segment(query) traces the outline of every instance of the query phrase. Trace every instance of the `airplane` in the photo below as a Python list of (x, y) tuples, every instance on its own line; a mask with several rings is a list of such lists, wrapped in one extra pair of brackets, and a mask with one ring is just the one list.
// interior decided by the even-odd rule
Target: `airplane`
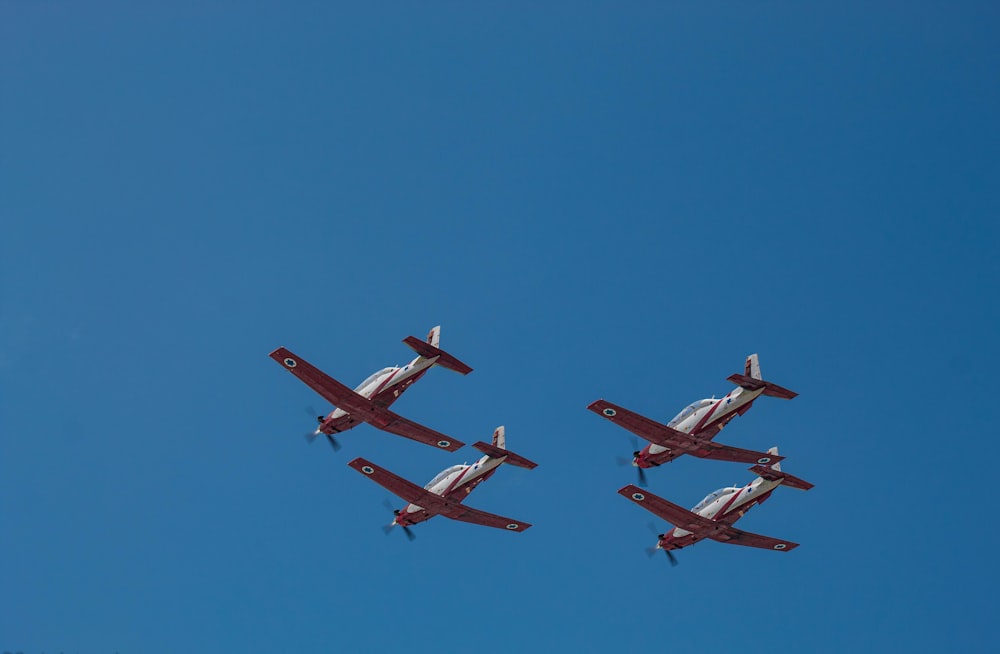
[(644, 448), (633, 452), (632, 465), (638, 469), (639, 485), (646, 486), (644, 469), (661, 465), (687, 453), (702, 458), (745, 463), (767, 464), (779, 461), (783, 458), (756, 451), (733, 447), (711, 441), (735, 416), (745, 414), (760, 395), (789, 399), (796, 397), (797, 393), (761, 379), (758, 354), (752, 354), (746, 358), (744, 374), (733, 374), (727, 378), (738, 386), (722, 398), (700, 400), (686, 407), (665, 425), (602, 399), (589, 404), (588, 409), (630, 431), (651, 443)]
[(506, 449), (504, 427), (500, 426), (494, 432), (491, 445), (480, 440), (472, 446), (486, 454), (473, 464), (460, 464), (444, 469), (422, 488), (360, 457), (347, 464), (408, 502), (403, 509), (394, 511), (394, 520), (384, 528), (387, 534), (395, 526), (401, 526), (408, 539), (412, 540), (415, 536), (409, 527), (439, 515), (456, 520), (517, 532), (522, 532), (532, 526), (527, 523), (466, 507), (462, 503), (477, 486), (493, 475), (501, 464), (505, 463), (532, 470), (537, 464)]
[[(751, 508), (766, 501), (780, 484), (805, 491), (813, 488), (813, 484), (781, 471), (780, 463), (775, 463), (769, 467), (757, 464), (749, 469), (759, 476), (747, 486), (722, 488), (711, 493), (689, 511), (634, 485), (624, 486), (618, 493), (650, 512), (675, 525), (669, 532), (657, 536), (657, 545), (649, 551), (651, 555), (657, 550), (663, 550), (672, 565), (677, 565), (677, 561), (671, 550), (683, 548), (706, 538), (721, 542), (786, 552), (798, 547), (797, 543), (773, 538), (740, 530), (731, 526)], [(777, 448), (773, 447), (768, 452), (777, 455)]]
[(349, 430), (361, 423), (366, 422), (382, 430), (449, 451), (454, 451), (462, 447), (464, 443), (398, 415), (388, 409), (406, 390), (433, 366), (437, 365), (465, 375), (472, 371), (470, 367), (439, 348), (440, 326), (436, 326), (429, 333), (425, 342), (410, 335), (402, 341), (419, 355), (405, 366), (384, 368), (372, 374), (352, 390), (313, 366), (284, 347), (275, 350), (268, 355), (337, 408), (325, 416), (318, 416), (319, 427), (306, 437), (311, 442), (321, 434), (325, 435), (335, 451), (340, 449), (340, 445), (333, 435)]

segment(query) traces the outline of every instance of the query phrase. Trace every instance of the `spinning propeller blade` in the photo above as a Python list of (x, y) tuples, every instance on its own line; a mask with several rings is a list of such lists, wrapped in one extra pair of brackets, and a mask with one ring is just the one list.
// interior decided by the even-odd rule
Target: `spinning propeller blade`
[[(310, 417), (314, 417), (321, 426), (326, 419), (326, 417), (321, 415), (317, 415), (313, 406), (308, 406), (303, 409)], [(304, 435), (307, 441), (311, 444), (322, 432), (319, 426), (317, 429)], [(338, 451), (342, 448), (337, 440), (330, 434), (325, 434), (335, 452)]]
[[(395, 515), (398, 516), (400, 512), (399, 510), (393, 508), (393, 506), (388, 499), (383, 499), (383, 506)], [(402, 526), (402, 529), (408, 540), (412, 542), (416, 537), (415, 533), (407, 526)], [(388, 535), (394, 527), (399, 526), (395, 519), (392, 522), (382, 527), (384, 534)]]
[[(678, 564), (677, 559), (669, 549), (664, 549), (656, 546), (646, 548), (647, 556), (652, 557), (658, 549), (663, 549), (672, 567)], [(664, 534), (659, 534), (653, 522), (647, 523), (647, 527), (652, 533), (656, 535), (657, 543), (663, 538)]]

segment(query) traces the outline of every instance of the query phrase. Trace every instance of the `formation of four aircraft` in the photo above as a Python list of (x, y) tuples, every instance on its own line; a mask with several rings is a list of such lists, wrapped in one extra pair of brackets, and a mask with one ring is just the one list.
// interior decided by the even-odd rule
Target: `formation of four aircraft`
[[(707, 538), (729, 543), (788, 552), (799, 544), (739, 530), (732, 525), (752, 507), (765, 501), (780, 484), (807, 491), (813, 485), (782, 471), (777, 447), (763, 453), (716, 443), (713, 439), (735, 416), (745, 414), (760, 395), (792, 400), (797, 394), (761, 378), (757, 354), (747, 357), (744, 373), (728, 377), (737, 387), (721, 399), (703, 399), (688, 406), (666, 425), (604, 400), (595, 401), (587, 408), (649, 442), (647, 446), (634, 452), (631, 464), (637, 468), (639, 485), (626, 485), (618, 493), (675, 526), (669, 532), (657, 535), (657, 544), (649, 552), (663, 550), (672, 564), (677, 565), (672, 551)], [(440, 325), (432, 329), (424, 342), (412, 336), (402, 340), (418, 354), (408, 365), (379, 369), (352, 390), (282, 346), (269, 355), (335, 407), (329, 414), (317, 417), (318, 427), (306, 437), (311, 441), (323, 434), (336, 451), (341, 447), (335, 436), (365, 422), (385, 431), (452, 452), (464, 446), (462, 442), (400, 416), (388, 408), (435, 364), (466, 375), (473, 369), (439, 348), (440, 329)], [(532, 470), (537, 464), (506, 449), (504, 426), (495, 429), (491, 443), (480, 441), (472, 446), (485, 454), (473, 464), (454, 465), (442, 471), (422, 488), (359, 456), (348, 465), (406, 501), (385, 531), (399, 525), (410, 540), (415, 536), (409, 527), (436, 515), (511, 531), (525, 531), (531, 524), (464, 506), (463, 501), (479, 484), (492, 476), (503, 462)], [(750, 470), (758, 476), (744, 487), (725, 487), (713, 492), (689, 511), (639, 487), (646, 486), (646, 470), (686, 454), (712, 459), (753, 464)]]

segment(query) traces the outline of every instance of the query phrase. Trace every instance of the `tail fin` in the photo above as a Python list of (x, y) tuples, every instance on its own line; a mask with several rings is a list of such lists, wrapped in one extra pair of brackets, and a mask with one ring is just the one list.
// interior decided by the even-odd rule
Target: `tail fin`
[(501, 449), (505, 449), (505, 430), (504, 426), (498, 426), (493, 434), (492, 443), (494, 447)]
[(764, 381), (761, 376), (758, 355), (753, 353), (747, 357), (745, 364), (745, 370), (744, 374), (733, 374), (727, 378), (729, 381), (749, 390), (758, 390), (763, 389), (763, 395), (785, 399), (791, 399), (797, 396), (797, 393), (770, 382)]
[(428, 334), (426, 341), (422, 341), (413, 336), (406, 337), (403, 342), (425, 359), (436, 359), (435, 364), (460, 373), (464, 375), (472, 371), (472, 368), (438, 347), (440, 338), (440, 326), (436, 326)]
[(504, 458), (506, 463), (520, 467), (531, 469), (535, 468), (537, 464), (506, 449), (505, 446), (505, 430), (503, 426), (499, 426), (493, 433), (493, 445), (480, 441), (474, 444), (474, 448), (495, 459)]
[[(771, 470), (777, 472), (781, 472), (780, 459), (770, 466)], [(775, 455), (779, 454), (778, 448), (779, 447), (775, 446), (768, 449), (768, 454)]]
[(433, 347), (437, 348), (439, 347), (440, 333), (441, 328), (439, 324), (431, 329), (427, 336), (426, 341), (429, 344)]
[[(768, 468), (763, 465), (756, 465), (748, 469), (760, 477), (770, 481), (779, 481), (783, 485), (802, 490), (808, 490), (813, 488), (813, 484), (802, 479), (788, 474), (781, 471), (780, 462), (776, 462)], [(768, 450), (769, 454), (778, 455), (778, 447), (773, 447)]]

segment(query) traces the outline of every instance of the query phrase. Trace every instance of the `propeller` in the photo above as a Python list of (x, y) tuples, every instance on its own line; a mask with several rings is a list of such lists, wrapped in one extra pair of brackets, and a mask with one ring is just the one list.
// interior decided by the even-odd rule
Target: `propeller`
[[(647, 556), (651, 558), (655, 554), (657, 550), (663, 550), (672, 567), (678, 565), (678, 561), (671, 550), (662, 548), (658, 545), (645, 548), (646, 550)], [(647, 523), (647, 527), (652, 533), (656, 535), (657, 543), (663, 538), (664, 534), (658, 534), (655, 525), (651, 522)]]
[[(403, 525), (398, 525), (395, 519), (390, 523), (381, 527), (385, 535), (388, 535), (395, 526), (400, 526), (408, 540), (412, 542), (416, 538), (416, 534), (411, 530), (409, 526)], [(401, 513), (398, 509), (394, 509), (391, 503), (387, 500), (383, 500), (383, 505), (395, 515), (393, 516), (397, 516)]]
[[(633, 447), (633, 458), (629, 459), (620, 456), (616, 457), (617, 464), (620, 466), (634, 465), (635, 460), (641, 453), (638, 439), (634, 436), (630, 436), (630, 441)], [(643, 488), (647, 487), (647, 480), (645, 472), (643, 468), (636, 466), (638, 479), (638, 485)]]
[[(304, 435), (305, 439), (311, 444), (319, 436), (323, 433), (319, 426), (317, 429)], [(317, 415), (315, 409), (311, 406), (309, 406), (304, 409), (309, 416), (315, 416), (318, 423), (322, 424), (326, 419), (326, 417), (322, 415)], [(335, 452), (341, 449), (340, 443), (330, 434), (324, 434)]]

